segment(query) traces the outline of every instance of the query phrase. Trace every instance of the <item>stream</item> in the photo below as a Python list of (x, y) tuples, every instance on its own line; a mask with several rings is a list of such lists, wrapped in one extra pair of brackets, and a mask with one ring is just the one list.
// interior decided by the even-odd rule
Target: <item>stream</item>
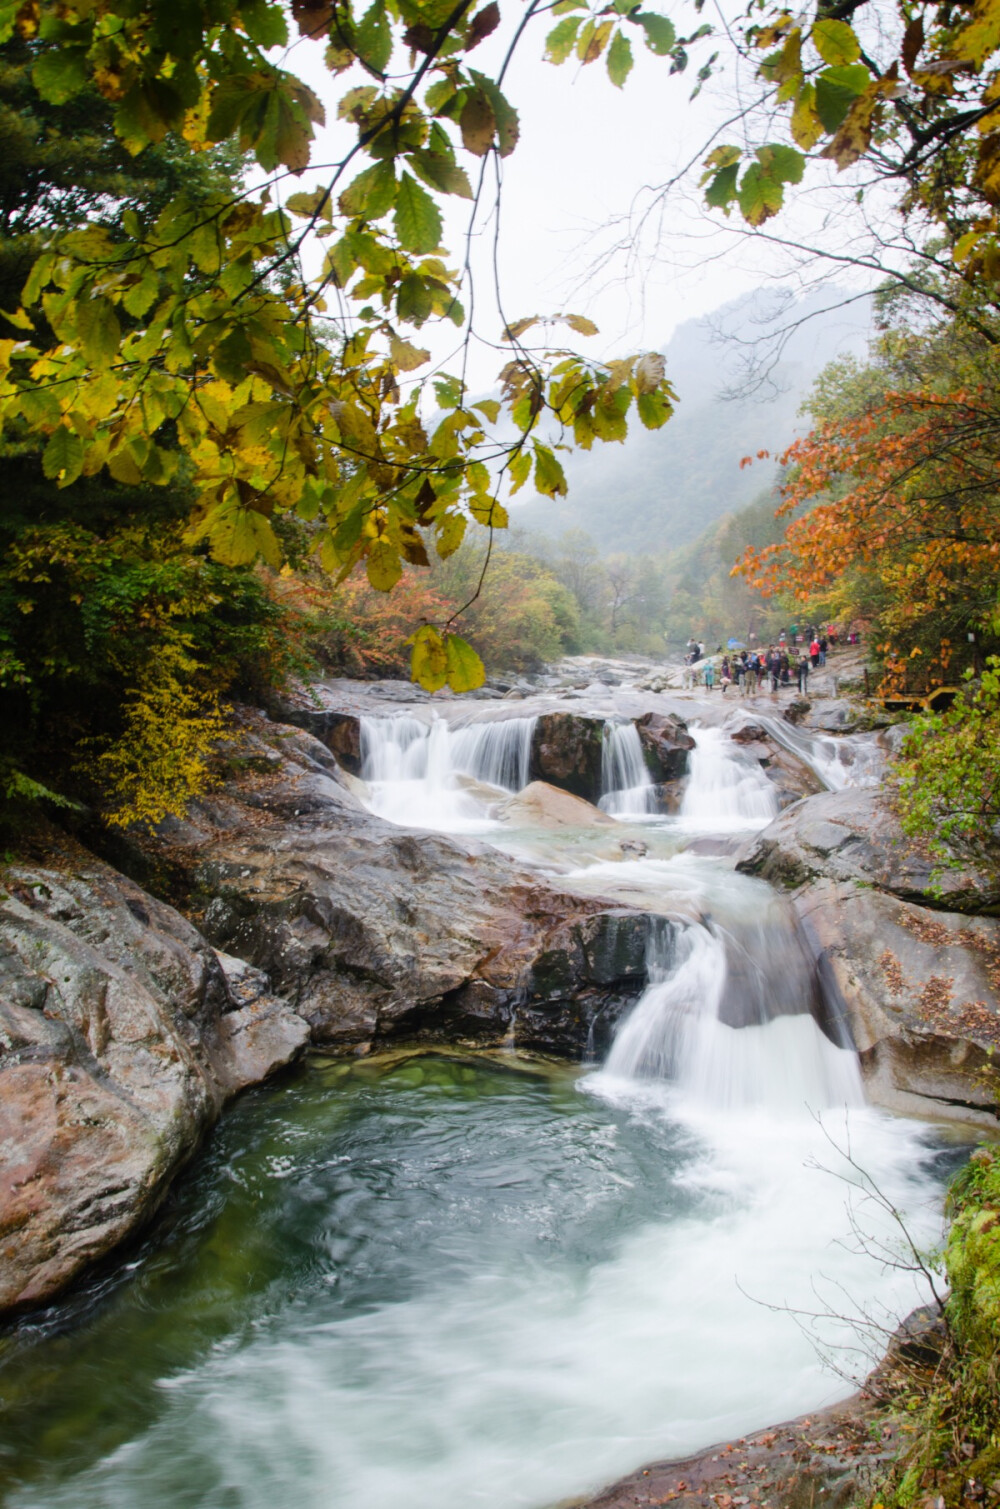
[[(690, 779), (676, 816), (656, 816), (632, 724), (608, 722), (601, 805), (618, 834), (641, 834), (644, 852), (608, 857), (606, 828), (550, 832), (503, 820), (503, 801), (527, 784), (531, 718), (474, 718), (462, 724), (401, 713), (362, 723), (366, 800), (385, 819), (431, 830), (477, 834), (556, 875), (563, 887), (629, 902), (666, 920), (650, 934), (647, 989), (620, 1025), (605, 1063), (568, 1066), (519, 1052), (514, 1028), (505, 1048), (480, 1052), (404, 1047), (364, 1059), (319, 1058), (237, 1101), (139, 1249), (0, 1342), (0, 1480), (9, 1509), (458, 1509), (548, 1509), (656, 1458), (682, 1455), (846, 1397), (884, 1346), (884, 1331), (928, 1296), (921, 1280), (897, 1263), (900, 1213), (915, 1244), (929, 1248), (940, 1234), (942, 1184), (963, 1153), (937, 1129), (866, 1107), (857, 1059), (836, 1017), (818, 996), (814, 964), (782, 901), (761, 881), (738, 874), (727, 856), (690, 851), (691, 837), (753, 833), (777, 814), (775, 788), (719, 727), (696, 727)], [(808, 759), (832, 784), (877, 779), (878, 758), (860, 744), (848, 760), (815, 740)]]

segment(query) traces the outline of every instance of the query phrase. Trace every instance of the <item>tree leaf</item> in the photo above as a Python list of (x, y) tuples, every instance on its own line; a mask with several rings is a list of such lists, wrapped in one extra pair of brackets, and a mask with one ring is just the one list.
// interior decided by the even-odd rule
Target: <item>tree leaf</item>
[(592, 336), (599, 333), (597, 325), (589, 318), (574, 314), (565, 314), (561, 317), (575, 332), (584, 336)]
[(466, 51), (470, 50), (495, 31), (500, 21), (500, 12), (495, 0), (491, 0), (473, 18), (469, 26), (465, 43)]
[(546, 38), (545, 59), (554, 64), (560, 64), (568, 58), (573, 50), (582, 20), (580, 16), (567, 16), (552, 29)]
[(567, 484), (562, 466), (550, 448), (539, 443), (534, 446), (535, 469), (534, 478), (535, 487), (540, 494), (551, 497), (565, 496), (568, 490)]
[(366, 563), (367, 576), (370, 583), (377, 591), (389, 592), (402, 575), (402, 565), (398, 552), (390, 542), (384, 538), (374, 541), (368, 553)]
[(395, 336), (390, 336), (390, 351), (393, 362), (400, 371), (408, 372), (415, 369), (430, 360), (430, 352), (425, 349), (415, 347), (410, 343)]
[(71, 47), (61, 44), (42, 52), (33, 66), (31, 77), (36, 89), (43, 99), (53, 104), (63, 104), (83, 89), (88, 84), (87, 52), (85, 48)]
[(619, 28), (615, 33), (608, 51), (606, 62), (607, 72), (612, 83), (617, 87), (622, 88), (633, 67), (633, 55), (630, 41)]
[(601, 21), (591, 20), (584, 28), (577, 43), (576, 53), (579, 59), (585, 65), (596, 61), (604, 50), (614, 28), (614, 22), (610, 20)]
[(392, 50), (392, 37), (389, 15), (383, 0), (375, 0), (356, 25), (354, 41), (358, 56), (363, 64), (381, 76), (389, 61)]
[(851, 27), (844, 21), (832, 19), (824, 19), (814, 23), (811, 34), (811, 38), (824, 62), (832, 66), (854, 63), (860, 56), (860, 45)]
[(812, 150), (823, 133), (823, 127), (816, 110), (816, 93), (814, 85), (810, 83), (803, 86), (798, 95), (791, 115), (791, 132), (796, 144), (805, 152)]
[(666, 17), (650, 11), (642, 11), (630, 18), (642, 27), (645, 33), (647, 47), (658, 56), (670, 55), (676, 44), (676, 31), (672, 22)]
[(411, 680), (430, 691), (436, 691), (445, 685), (448, 679), (448, 654), (440, 633), (430, 625), (422, 625), (412, 637)]
[(643, 355), (637, 363), (634, 374), (637, 392), (641, 395), (654, 392), (664, 380), (665, 374), (665, 358), (659, 353), (651, 352)]
[(444, 641), (446, 654), (447, 683), (458, 694), (470, 692), (483, 685), (485, 678), (485, 669), (478, 653), (460, 636), (453, 634), (447, 634)]
[(404, 249), (418, 254), (434, 251), (440, 243), (442, 228), (441, 215), (435, 202), (423, 187), (408, 173), (404, 172), (396, 196), (394, 224), (399, 243)]
[(47, 443), (42, 455), (42, 467), (44, 475), (50, 480), (55, 480), (60, 488), (68, 486), (80, 476), (83, 467), (84, 447), (82, 438), (64, 424), (54, 431)]
[(870, 80), (867, 69), (861, 64), (827, 69), (818, 75), (814, 81), (815, 95), (815, 109), (825, 131), (832, 134), (840, 127), (857, 96), (864, 92)]
[(672, 417), (673, 407), (669, 400), (659, 393), (653, 392), (644, 392), (639, 395), (637, 402), (637, 411), (641, 422), (645, 428), (653, 430), (660, 428)]
[(76, 330), (85, 359), (94, 367), (106, 367), (117, 356), (121, 340), (121, 328), (114, 307), (106, 297), (82, 298), (76, 309), (75, 318)]
[(277, 570), (281, 562), (281, 550), (269, 520), (263, 514), (242, 506), (231, 499), (211, 510), (188, 538), (190, 542), (207, 538), (213, 557), (224, 565), (231, 566), (250, 565), (260, 556)]
[(496, 128), (496, 122), (492, 106), (483, 89), (475, 89), (469, 93), (459, 118), (459, 124), (464, 145), (468, 151), (479, 157), (485, 156), (492, 147)]
[(510, 494), (516, 493), (528, 479), (531, 469), (531, 456), (528, 451), (522, 449), (514, 454), (511, 458), (507, 468), (511, 481)]
[(500, 158), (508, 157), (513, 151), (519, 138), (519, 118), (516, 110), (511, 105), (493, 80), (475, 70), (470, 70), (470, 75), (485, 95), (491, 107), (495, 122)]
[(418, 150), (409, 154), (407, 159), (414, 172), (423, 180), (444, 193), (451, 194), (468, 199), (472, 199), (473, 193), (467, 173), (457, 163), (440, 153), (424, 150)]
[(495, 424), (499, 417), (501, 410), (501, 405), (497, 400), (485, 399), (472, 404), (472, 408), (481, 412), (490, 422)]
[(737, 196), (738, 163), (732, 163), (715, 173), (705, 190), (705, 200), (709, 207), (727, 210), (729, 205)]
[(397, 189), (394, 166), (390, 159), (379, 161), (356, 176), (339, 197), (339, 206), (343, 214), (349, 217), (369, 220), (378, 219), (391, 209), (396, 197)]
[(738, 200), (741, 213), (748, 224), (757, 227), (779, 211), (783, 201), (783, 189), (780, 181), (772, 177), (757, 163), (752, 163), (747, 169), (739, 185)]
[(509, 524), (509, 517), (506, 509), (499, 502), (487, 495), (473, 497), (469, 500), (468, 507), (473, 519), (485, 527), (491, 527), (497, 529), (506, 529)]
[(446, 559), (458, 549), (464, 538), (467, 526), (467, 521), (464, 515), (454, 512), (448, 512), (437, 521), (436, 551), (441, 559)]

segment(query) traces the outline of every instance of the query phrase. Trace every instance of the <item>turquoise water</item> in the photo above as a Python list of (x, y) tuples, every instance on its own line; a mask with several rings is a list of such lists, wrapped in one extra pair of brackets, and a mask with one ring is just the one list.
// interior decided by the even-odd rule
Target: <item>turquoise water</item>
[[(369, 1061), (315, 1062), (282, 1084), (249, 1093), (233, 1107), (142, 1245), (70, 1301), (8, 1334), (0, 1351), (0, 1482), (13, 1509), (456, 1509), (549, 1505), (665, 1453), (680, 1452), (812, 1407), (844, 1392), (792, 1319), (759, 1303), (815, 1303), (814, 1282), (851, 1283), (869, 1304), (902, 1314), (919, 1296), (909, 1278), (847, 1250), (846, 1184), (809, 1164), (838, 1162), (814, 1117), (704, 1114), (663, 1090), (615, 1088), (567, 1067), (499, 1055), (400, 1053)], [(924, 1129), (866, 1111), (851, 1112), (852, 1150), (872, 1166), (921, 1239), (933, 1239), (938, 1221), (942, 1158)]]

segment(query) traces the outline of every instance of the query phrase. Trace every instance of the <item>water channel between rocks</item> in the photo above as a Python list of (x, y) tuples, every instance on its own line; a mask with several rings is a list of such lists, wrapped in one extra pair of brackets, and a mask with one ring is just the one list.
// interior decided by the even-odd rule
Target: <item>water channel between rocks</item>
[(761, 882), (734, 873), (730, 860), (680, 851), (693, 835), (753, 831), (776, 813), (773, 786), (717, 729), (698, 730), (689, 783), (675, 818), (655, 818), (629, 734), (607, 733), (604, 806), (616, 815), (615, 834), (642, 832), (646, 855), (608, 858), (606, 833), (543, 834), (490, 815), (527, 782), (530, 718), (465, 729), (399, 718), (363, 728), (373, 810), (418, 826), (476, 832), (559, 872), (562, 885), (640, 905), (668, 921), (650, 931), (648, 988), (622, 1024), (603, 1066), (566, 1067), (519, 1054), (514, 1042), (495, 1052), (401, 1049), (362, 1061), (314, 1060), (284, 1082), (249, 1093), (230, 1112), (139, 1252), (71, 1299), (11, 1333), (0, 1356), (0, 1477), (10, 1509), (352, 1509), (544, 1509), (658, 1457), (680, 1455), (844, 1397), (880, 1343), (843, 1318), (850, 1312), (889, 1327), (926, 1295), (913, 1275), (889, 1261), (900, 1242), (890, 1207), (902, 1214), (918, 1247), (938, 1236), (942, 1182), (958, 1155), (932, 1129), (866, 1107), (855, 1055), (816, 1000), (813, 965), (778, 898)]

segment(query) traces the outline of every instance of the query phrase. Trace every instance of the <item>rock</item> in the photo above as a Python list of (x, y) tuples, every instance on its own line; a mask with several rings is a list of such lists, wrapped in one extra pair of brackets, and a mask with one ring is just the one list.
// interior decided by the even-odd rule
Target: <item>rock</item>
[(533, 781), (518, 793), (494, 805), (491, 809), (491, 816), (511, 825), (526, 825), (548, 829), (563, 827), (619, 827), (614, 819), (589, 802), (542, 781)]
[[(592, 1016), (606, 1004), (634, 999), (642, 983), (630, 975), (624, 984), (598, 985), (589, 969), (587, 950), (566, 943), (567, 932), (622, 906), (560, 891), (487, 844), (393, 826), (363, 809), (338, 784), (324, 780), (289, 757), (285, 730), (262, 719), (254, 732), (284, 751), (280, 771), (239, 777), (200, 810), (197, 826), (163, 846), (156, 838), (146, 841), (146, 867), (167, 870), (191, 917), (214, 946), (265, 971), (275, 988), (308, 1022), (316, 1044), (347, 1046), (417, 1036), (503, 1041), (515, 1006), (523, 999), (536, 959), (562, 949), (581, 970), (575, 986), (587, 1001), (571, 1009), (570, 998), (540, 998), (533, 1013), (532, 1042), (558, 1052), (583, 1053)], [(529, 792), (528, 803), (541, 803), (556, 826), (581, 823), (619, 836), (614, 821), (561, 791)]]
[(323, 709), (293, 708), (282, 709), (280, 715), (285, 723), (304, 729), (313, 736), (334, 755), (343, 768), (356, 776), (361, 775), (362, 761), (360, 727), (360, 719), (355, 715)]
[(800, 697), (795, 697), (787, 705), (782, 715), (786, 721), (794, 725), (802, 721), (808, 714), (811, 708), (811, 704), (807, 699)]
[(757, 874), (777, 885), (793, 888), (820, 877), (872, 884), (903, 899), (978, 915), (1000, 912), (1000, 888), (992, 877), (966, 869), (945, 869), (923, 844), (905, 837), (887, 801), (877, 789), (850, 788), (839, 792), (823, 792), (791, 807), (743, 848), (736, 867), (746, 873)]
[(530, 763), (531, 780), (542, 780), (595, 804), (601, 796), (601, 773), (604, 727), (604, 719), (569, 713), (547, 713), (537, 719), (532, 741)]
[(636, 724), (647, 765), (655, 782), (660, 783), (681, 779), (689, 773), (689, 751), (695, 748), (695, 742), (688, 732), (686, 724), (678, 716), (655, 713), (647, 713), (637, 720)]
[(859, 1055), (869, 1098), (894, 1111), (997, 1127), (997, 1083), (991, 1057), (1000, 1046), (1000, 922), (992, 918), (973, 918), (928, 909), (856, 884), (823, 879), (805, 887), (796, 897), (796, 907), (821, 961), (821, 976), (826, 993), (835, 995), (848, 1021)]
[(4, 1151), (0, 1190), (0, 1310), (43, 1302), (144, 1223), (162, 1198), (174, 1173), (190, 1156), (227, 1097), (291, 1061), (308, 1040), (307, 1024), (273, 995), (259, 972), (221, 960), (186, 920), (64, 836), (52, 834), (37, 860), (8, 867), (0, 912), (0, 1138)]
[(825, 790), (823, 783), (807, 765), (778, 742), (763, 724), (747, 720), (731, 730), (726, 730), (730, 737), (747, 756), (758, 761), (768, 778), (777, 787), (779, 808), (784, 808), (798, 801), (803, 797), (817, 794)]

